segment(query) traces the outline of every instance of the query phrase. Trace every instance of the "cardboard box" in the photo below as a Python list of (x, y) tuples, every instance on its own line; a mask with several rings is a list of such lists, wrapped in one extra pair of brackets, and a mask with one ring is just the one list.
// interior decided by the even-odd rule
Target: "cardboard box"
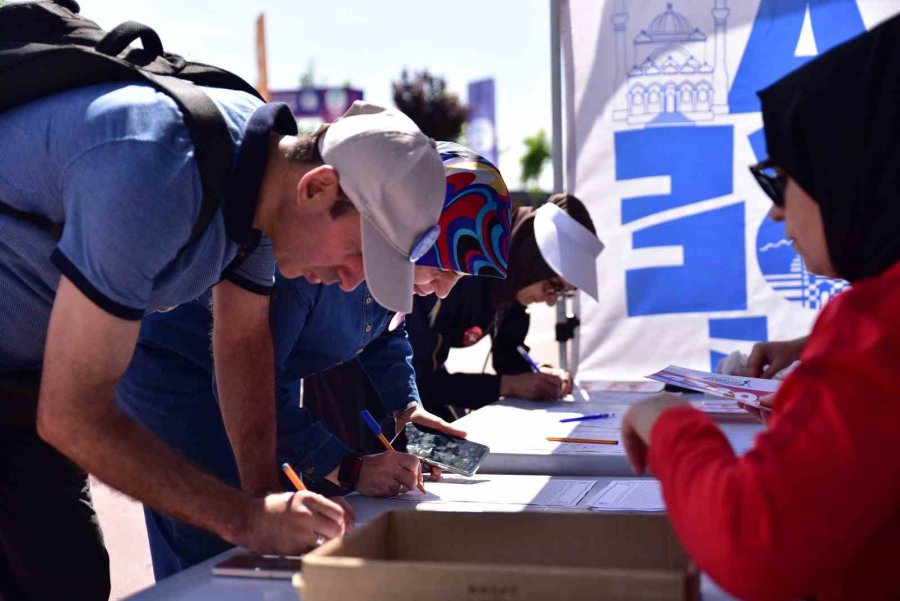
[(341, 539), (334, 540), (304, 556), (302, 573), (296, 580), (304, 601), (547, 601), (572, 600), (694, 600), (699, 598), (699, 574), (678, 542), (664, 514), (581, 513), (457, 513), (402, 511), (387, 513)]

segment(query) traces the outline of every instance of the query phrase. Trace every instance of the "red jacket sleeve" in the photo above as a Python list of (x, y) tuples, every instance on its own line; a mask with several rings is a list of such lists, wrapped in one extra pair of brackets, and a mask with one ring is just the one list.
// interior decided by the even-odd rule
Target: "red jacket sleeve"
[(893, 375), (900, 364), (900, 321), (894, 314), (900, 299), (876, 290), (850, 290), (833, 301), (820, 317), (807, 345), (801, 366), (785, 381), (775, 399), (776, 411), (768, 431), (758, 436), (753, 449), (742, 457), (736, 457), (719, 429), (706, 416), (690, 408), (672, 408), (661, 415), (651, 432), (649, 466), (660, 480), (671, 521), (684, 546), (700, 567), (729, 592), (745, 599), (778, 599), (809, 595), (831, 585), (882, 524), (894, 515), (900, 502), (900, 404)]

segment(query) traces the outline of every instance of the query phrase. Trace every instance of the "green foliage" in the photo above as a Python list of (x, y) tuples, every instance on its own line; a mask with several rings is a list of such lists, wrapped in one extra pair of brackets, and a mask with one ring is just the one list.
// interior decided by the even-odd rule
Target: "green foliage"
[(445, 78), (438, 76), (433, 76), (426, 70), (415, 73), (412, 78), (404, 68), (400, 81), (392, 83), (394, 102), (398, 109), (410, 117), (424, 133), (435, 140), (444, 141), (456, 141), (468, 116), (468, 110), (460, 101), (457, 95), (447, 92)]
[(310, 59), (305, 72), (301, 74), (300, 81), (300, 88), (308, 88), (316, 87), (315, 67), (315, 63), (314, 59)]
[(520, 159), (522, 170), (521, 179), (522, 183), (526, 188), (538, 190), (537, 184), (544, 166), (545, 162), (551, 158), (551, 152), (550, 145), (544, 130), (540, 130), (533, 136), (525, 138), (524, 143), (526, 147), (526, 151)]

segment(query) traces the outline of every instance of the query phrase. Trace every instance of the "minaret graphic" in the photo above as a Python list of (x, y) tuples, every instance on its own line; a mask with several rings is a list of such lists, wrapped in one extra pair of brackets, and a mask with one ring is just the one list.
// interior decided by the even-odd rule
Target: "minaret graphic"
[(714, 72), (713, 77), (714, 97), (712, 109), (715, 114), (727, 114), (729, 110), (728, 102), (729, 84), (725, 52), (727, 20), (730, 11), (727, 7), (727, 0), (715, 0), (712, 12), (715, 27), (714, 34)]
[[(628, 18), (628, 14), (625, 10), (625, 0), (614, 0), (614, 12), (611, 19), (614, 27), (617, 60), (615, 62), (615, 85), (620, 86), (627, 78), (627, 74), (629, 69), (626, 36), (626, 25)], [(612, 119), (621, 120), (626, 119), (628, 110), (626, 94), (616, 93)]]

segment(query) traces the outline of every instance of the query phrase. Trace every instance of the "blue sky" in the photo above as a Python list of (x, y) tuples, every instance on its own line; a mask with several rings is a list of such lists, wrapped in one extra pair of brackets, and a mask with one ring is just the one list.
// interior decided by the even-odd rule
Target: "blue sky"
[[(146, 0), (137, 3), (118, 0), (79, 0), (83, 14), (107, 29), (127, 19), (143, 22), (158, 30), (165, 48), (192, 59), (228, 68), (254, 84), (256, 80), (254, 21), (261, 11), (266, 15), (270, 89), (293, 88), (313, 60), (318, 84), (340, 85), (347, 81), (364, 90), (368, 101), (391, 105), (390, 84), (406, 66), (411, 70), (425, 68), (446, 78), (449, 88), (465, 101), (468, 82), (494, 76), (497, 88), (497, 133), (500, 151), (500, 168), (511, 188), (519, 189), (519, 158), (523, 150), (522, 140), (543, 128), (550, 135), (551, 123), (549, 20), (549, 0), (458, 0), (452, 3), (405, 0), (349, 0), (312, 2), (301, 0)], [(548, 164), (541, 181), (546, 189), (552, 184), (552, 171)]]

